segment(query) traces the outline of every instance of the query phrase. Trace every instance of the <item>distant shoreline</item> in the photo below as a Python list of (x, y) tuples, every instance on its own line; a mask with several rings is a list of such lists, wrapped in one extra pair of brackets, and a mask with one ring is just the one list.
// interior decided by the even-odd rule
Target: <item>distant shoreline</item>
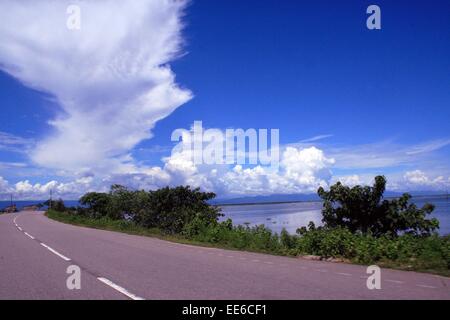
[[(251, 202), (229, 203), (216, 203), (211, 205), (223, 207), (228, 206), (244, 206), (259, 205), (282, 204), (305, 203), (313, 203), (322, 202), (322, 200), (318, 199), (316, 200), (303, 200), (281, 201), (271, 201), (263, 202), (265, 201), (257, 202)], [(450, 196), (446, 194), (440, 194), (438, 195), (422, 195), (412, 196), (412, 199), (421, 199), (421, 198), (425, 199), (436, 198), (447, 198)], [(385, 199), (393, 199), (401, 197), (399, 196), (389, 196), (384, 198)]]
[[(307, 203), (315, 203), (323, 201), (318, 199), (316, 200), (302, 200), (280, 201), (271, 201), (249, 202), (223, 203), (211, 203), (211, 205), (218, 207), (243, 206), (268, 205), (284, 204)], [(420, 195), (412, 196), (412, 199), (429, 199), (436, 198), (440, 199), (445, 198), (449, 198), (449, 194), (438, 194), (434, 195)], [(15, 204), (26, 203), (28, 205), (38, 204), (47, 201), (45, 200), (16, 200), (12, 202)], [(6, 206), (10, 205), (10, 200), (0, 200), (0, 210), (3, 206), (3, 203)], [(398, 196), (390, 196), (384, 198), (386, 199), (394, 199), (400, 197)], [(63, 200), (66, 202), (77, 202), (80, 200)]]
[(265, 201), (259, 202), (250, 202), (246, 203), (246, 202), (241, 203), (237, 203), (213, 204), (211, 205), (216, 206), (222, 207), (229, 206), (242, 206), (261, 205), (281, 204), (306, 203), (310, 203), (321, 202), (320, 198), (319, 200), (307, 200), (287, 201), (277, 201), (263, 202)]

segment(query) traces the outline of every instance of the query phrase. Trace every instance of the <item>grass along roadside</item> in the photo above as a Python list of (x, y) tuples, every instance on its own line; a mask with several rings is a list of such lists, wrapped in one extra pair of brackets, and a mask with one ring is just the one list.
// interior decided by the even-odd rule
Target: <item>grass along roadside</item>
[(242, 251), (246, 251), (276, 255), (281, 255), (265, 250), (243, 250), (230, 245), (193, 240), (181, 235), (173, 235), (167, 234), (156, 228), (145, 228), (138, 225), (131, 221), (119, 220), (115, 220), (107, 217), (97, 218), (92, 218), (83, 216), (79, 216), (52, 210), (48, 210), (45, 214), (47, 217), (56, 221), (81, 227), (125, 233), (125, 234), (151, 237), (167, 241), (185, 244), (200, 246)]
[(396, 240), (382, 240), (348, 234), (345, 230), (321, 231), (310, 232), (303, 237), (281, 235), (280, 237), (261, 228), (246, 229), (241, 227), (210, 229), (206, 229), (197, 236), (190, 238), (184, 235), (169, 235), (156, 228), (151, 229), (142, 227), (130, 221), (112, 219), (107, 217), (93, 218), (54, 211), (47, 211), (46, 216), (57, 221), (74, 225), (118, 232), (134, 235), (153, 237), (172, 242), (201, 246), (295, 257), (305, 255), (315, 255), (325, 257), (335, 257), (342, 258), (345, 262), (365, 265), (376, 264), (382, 267), (411, 271), (416, 271), (442, 275), (449, 277), (448, 258), (450, 247), (450, 242), (448, 238), (436, 237), (425, 239), (418, 239), (406, 237), (400, 237)]

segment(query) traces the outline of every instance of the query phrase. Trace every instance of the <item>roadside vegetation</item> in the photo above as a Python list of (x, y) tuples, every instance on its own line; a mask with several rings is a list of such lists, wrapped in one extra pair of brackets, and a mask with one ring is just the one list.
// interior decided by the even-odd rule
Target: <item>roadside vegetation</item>
[(384, 176), (375, 177), (375, 185), (366, 187), (356, 186), (351, 188), (338, 183), (332, 186), (328, 192), (321, 188), (317, 192), (323, 200), (323, 226), (316, 227), (312, 222), (306, 227), (299, 228), (294, 236), (284, 230), (279, 234), (273, 232), (263, 225), (252, 227), (248, 226), (234, 225), (230, 219), (219, 222), (221, 215), (220, 209), (207, 203), (216, 195), (187, 187), (165, 188), (154, 191), (131, 191), (122, 186), (114, 185), (109, 193), (88, 193), (80, 199), (81, 206), (76, 208), (65, 208), (62, 201), (54, 202), (47, 214), (50, 218), (71, 224), (147, 236), (154, 236), (173, 241), (290, 256), (310, 256), (310, 258), (366, 264), (377, 264), (381, 266), (410, 270), (430, 272), (450, 276), (450, 236), (440, 237), (436, 232), (440, 223), (435, 219), (426, 219), (435, 207), (429, 203), (420, 209), (410, 202), (408, 193), (397, 199), (383, 200), (386, 182)]

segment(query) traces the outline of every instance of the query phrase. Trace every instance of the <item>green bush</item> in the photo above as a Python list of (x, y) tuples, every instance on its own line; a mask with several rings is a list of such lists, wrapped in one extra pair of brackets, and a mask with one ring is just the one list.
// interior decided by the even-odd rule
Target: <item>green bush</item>
[(322, 214), (324, 225), (329, 228), (344, 227), (353, 233), (360, 232), (377, 236), (387, 235), (396, 236), (400, 233), (408, 233), (416, 235), (429, 235), (439, 228), (439, 223), (437, 219), (426, 219), (426, 216), (430, 214), (434, 209), (433, 204), (425, 204), (422, 208), (418, 208), (415, 204), (408, 203), (411, 197), (408, 193), (403, 194), (400, 198), (391, 200), (383, 200), (383, 196), (386, 186), (386, 180), (384, 176), (377, 176), (373, 187), (367, 186), (363, 187), (359, 185), (351, 188), (343, 185), (339, 182), (330, 187), (330, 191), (325, 191), (321, 186), (318, 190), (318, 194), (324, 201)]
[(247, 226), (233, 226), (231, 219), (218, 223), (219, 222), (211, 223), (197, 216), (188, 224), (184, 228), (182, 234), (188, 238), (195, 241), (213, 243), (219, 243), (224, 246), (239, 249), (245, 249), (268, 252), (279, 252), (282, 246), (279, 237), (263, 225), (255, 226), (251, 227)]
[(297, 254), (302, 255), (317, 255), (325, 258), (330, 257), (338, 257), (343, 258), (360, 263), (369, 264), (383, 262), (389, 262), (401, 266), (406, 266), (413, 269), (424, 270), (444, 270), (450, 268), (450, 236), (442, 237), (435, 235), (424, 237), (419, 237), (408, 234), (401, 235), (396, 237), (384, 236), (380, 237), (359, 233), (355, 234), (344, 228), (313, 228), (308, 229), (304, 228), (298, 230), (298, 236), (296, 236), (296, 244)]
[(168, 187), (153, 191), (132, 191), (120, 185), (112, 185), (110, 193), (98, 193), (94, 192), (85, 194), (80, 200), (82, 207), (77, 208), (76, 214), (98, 219), (106, 217), (116, 220), (132, 219), (137, 225), (147, 228), (158, 228), (164, 232), (172, 234), (178, 234), (182, 232), (185, 226), (190, 223), (195, 219), (202, 219), (205, 223), (212, 224), (216, 223), (218, 218), (221, 214), (219, 208), (210, 205), (208, 201), (214, 198), (216, 194), (202, 192), (198, 189), (192, 189), (188, 186), (185, 187), (181, 186), (174, 188)]
[(42, 203), (38, 204), (37, 206), (38, 208), (42, 208), (43, 206), (47, 206), (52, 209), (59, 212), (64, 212), (68, 209), (65, 206), (64, 201), (61, 199), (56, 199), (50, 200), (50, 199)]

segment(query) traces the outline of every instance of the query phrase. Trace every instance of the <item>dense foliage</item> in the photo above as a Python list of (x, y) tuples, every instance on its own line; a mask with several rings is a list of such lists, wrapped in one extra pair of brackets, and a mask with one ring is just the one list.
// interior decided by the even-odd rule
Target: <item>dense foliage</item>
[(209, 205), (207, 202), (215, 197), (215, 193), (210, 193), (202, 192), (198, 189), (192, 189), (188, 186), (181, 186), (173, 188), (168, 187), (153, 191), (132, 191), (120, 185), (113, 185), (109, 193), (99, 193), (93, 192), (85, 195), (79, 200), (83, 207), (79, 207), (76, 211), (78, 214), (96, 218), (107, 217), (113, 219), (126, 219), (131, 220), (143, 227), (150, 228), (158, 228), (167, 233), (175, 234), (181, 232), (186, 224), (190, 223), (194, 219), (201, 219), (209, 223), (217, 222), (218, 217), (221, 215), (219, 208)]
[(398, 199), (388, 200), (383, 200), (386, 184), (386, 179), (382, 176), (376, 176), (374, 186), (356, 186), (351, 188), (343, 185), (339, 182), (332, 186), (329, 191), (319, 188), (318, 193), (324, 202), (323, 207), (323, 222), (325, 227), (330, 228), (344, 227), (353, 233), (359, 232), (376, 236), (387, 235), (395, 236), (402, 232), (417, 235), (429, 235), (434, 231), (439, 228), (439, 222), (435, 219), (425, 219), (426, 215), (430, 214), (434, 209), (433, 204), (427, 204), (421, 208), (417, 208), (416, 204), (409, 203), (411, 196), (406, 193)]
[(61, 199), (50, 199), (42, 203), (37, 204), (36, 206), (39, 208), (45, 207), (46, 206), (54, 210), (59, 212), (63, 212), (66, 211), (67, 208), (66, 208), (63, 200)]

